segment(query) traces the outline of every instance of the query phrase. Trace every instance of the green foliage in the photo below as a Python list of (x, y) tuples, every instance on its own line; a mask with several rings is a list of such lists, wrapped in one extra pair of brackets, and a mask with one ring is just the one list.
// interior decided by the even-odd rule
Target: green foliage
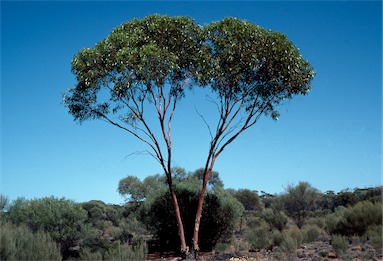
[(289, 185), (287, 186), (285, 194), (282, 194), (280, 197), (283, 209), (285, 210), (288, 216), (292, 217), (298, 226), (298, 227), (302, 227), (306, 219), (310, 213), (318, 208), (318, 204), (320, 200), (321, 195), (317, 189), (313, 187), (307, 182), (300, 182), (297, 186)]
[(142, 239), (131, 245), (117, 243), (115, 244), (108, 249), (103, 251), (92, 251), (91, 249), (87, 248), (82, 251), (79, 260), (93, 260), (91, 261), (98, 260), (118, 260), (122, 261), (129, 260), (146, 260), (147, 248), (146, 244)]
[(317, 240), (321, 233), (321, 229), (316, 225), (304, 225), (301, 230), (303, 235), (303, 242), (310, 243), (308, 242), (312, 242), (316, 240)]
[[(211, 250), (218, 241), (225, 242), (230, 241), (235, 225), (241, 214), (241, 204), (232, 197), (224, 192), (220, 192), (219, 196), (210, 192), (206, 195), (200, 229), (200, 249), (207, 250)], [(164, 249), (175, 250), (179, 250), (179, 240), (177, 226), (174, 210), (169, 193), (168, 191), (155, 199), (147, 209), (146, 215), (147, 219), (146, 221), (155, 232), (160, 244)], [(194, 220), (197, 207), (198, 199), (199, 194), (197, 192), (182, 186), (178, 186), (175, 191), (178, 199), (182, 218), (184, 225), (187, 240), (192, 238), (194, 227)]]
[(0, 214), (8, 207), (9, 203), (9, 198), (1, 194), (0, 195)]
[[(172, 17), (156, 15), (150, 15), (141, 20), (135, 19), (129, 21), (114, 29), (110, 35), (94, 47), (81, 50), (74, 58), (72, 62), (72, 72), (76, 75), (78, 83), (76, 87), (70, 90), (71, 96), (65, 94), (64, 102), (75, 119), (81, 122), (85, 120), (104, 117), (110, 113), (114, 114), (121, 111), (121, 121), (130, 124), (135, 124), (142, 119), (142, 115), (136, 111), (135, 102), (150, 101), (162, 94), (164, 84), (170, 84), (170, 89), (164, 95), (177, 99), (182, 98), (186, 86), (195, 81), (188, 82), (190, 78), (199, 79), (205, 75), (204, 70), (200, 65), (207, 59), (206, 48), (202, 45), (203, 41), (200, 28), (192, 19), (185, 17)], [(98, 101), (97, 94), (102, 88), (111, 94), (108, 102)]]
[[(132, 201), (128, 202), (125, 208), (133, 208), (137, 206), (136, 211), (140, 213), (137, 217), (151, 229), (153, 230), (159, 239), (161, 245), (171, 249), (179, 250), (178, 244), (179, 240), (177, 227), (173, 205), (168, 190), (168, 185), (165, 176), (155, 175), (147, 177), (142, 182), (136, 178), (128, 177), (128, 179), (135, 181), (127, 183), (125, 178), (120, 181), (120, 188), (122, 183), (124, 184), (124, 192), (120, 191), (121, 194), (127, 193), (131, 195), (136, 187), (142, 188), (142, 202)], [(243, 208), (238, 201), (223, 189), (223, 184), (217, 172), (212, 172), (212, 178), (208, 184), (208, 194), (205, 200), (202, 221), (200, 229), (201, 233), (201, 238), (200, 245), (201, 249), (211, 249), (218, 240), (225, 242), (230, 241), (232, 232), (243, 210)], [(187, 240), (190, 240), (193, 234), (195, 215), (201, 183), (202, 170), (199, 169), (193, 172), (188, 172), (184, 169), (179, 167), (172, 167), (173, 184), (178, 199), (184, 225)], [(127, 209), (126, 216), (130, 212)]]
[(297, 246), (299, 246), (301, 245), (303, 241), (303, 237), (302, 233), (300, 229), (296, 227), (292, 227), (288, 229), (286, 233), (287, 233), (287, 235), (295, 240)]
[(209, 72), (211, 80), (210, 84), (215, 92), (220, 96), (228, 100), (243, 99), (247, 114), (251, 114), (253, 108), (265, 108), (264, 113), (277, 120), (279, 113), (274, 108), (274, 106), (296, 94), (306, 94), (310, 89), (310, 82), (314, 74), (313, 70), (309, 63), (302, 58), (297, 48), (282, 34), (264, 29), (254, 24), (234, 18), (226, 18), (221, 21), (210, 24), (204, 27), (210, 47), (212, 66)]
[(335, 250), (339, 255), (344, 254), (347, 249), (349, 245), (348, 239), (346, 237), (334, 234), (331, 239), (331, 244)]
[(287, 254), (287, 258), (288, 260), (292, 260), (296, 255), (297, 247), (298, 249), (299, 244), (297, 241), (297, 239), (292, 236), (290, 235), (292, 234), (284, 234), (281, 244), (282, 251)]
[(382, 224), (378, 225), (370, 225), (364, 235), (364, 238), (368, 241), (369, 241), (372, 246), (376, 249), (382, 249), (383, 243), (383, 237), (382, 239), (383, 231)]
[(47, 198), (37, 199), (30, 200), (18, 199), (11, 204), (7, 216), (8, 220), (16, 224), (25, 224), (34, 232), (42, 230), (50, 234), (53, 240), (60, 244), (63, 258), (66, 258), (76, 253), (71, 253), (70, 248), (80, 244), (89, 237), (95, 236), (95, 232), (89, 225), (85, 223), (87, 218), (87, 213), (80, 205), (65, 199), (59, 199), (52, 197)]
[[(72, 72), (77, 76), (78, 85), (70, 91), (71, 95), (64, 95), (64, 102), (75, 119), (80, 121), (103, 117), (112, 112), (116, 113), (125, 107), (119, 101), (130, 101), (134, 97), (139, 101), (156, 97), (147, 94), (154, 93), (154, 87), (161, 87), (165, 83), (171, 83), (170, 94), (176, 98), (183, 97), (185, 84), (188, 78), (201, 85), (210, 85), (220, 96), (231, 97), (242, 97), (246, 103), (246, 112), (257, 106), (265, 108), (264, 112), (277, 119), (279, 113), (273, 109), (280, 102), (297, 94), (307, 94), (310, 89), (310, 83), (314, 75), (312, 67), (300, 54), (298, 49), (282, 34), (264, 29), (256, 25), (238, 19), (230, 18), (204, 26), (198, 26), (191, 18), (150, 15), (141, 20), (134, 19), (116, 28), (109, 36), (94, 47), (81, 50), (72, 61)], [(97, 92), (102, 88), (108, 88), (112, 82), (109, 102), (97, 102)], [(141, 120), (142, 115), (135, 113), (134, 105), (125, 114), (124, 121), (131, 123), (137, 119)]]
[(274, 246), (280, 245), (283, 237), (281, 231), (286, 227), (287, 221), (287, 217), (284, 213), (271, 209), (266, 209), (261, 212), (254, 215), (247, 220), (247, 228), (245, 231), (245, 237), (248, 242), (250, 246), (250, 250), (270, 249)]
[(127, 200), (134, 201), (139, 201), (144, 199), (146, 194), (145, 187), (144, 185), (137, 177), (133, 176), (127, 176), (119, 181), (118, 190), (119, 194), (123, 195), (127, 195), (131, 196)]
[(248, 189), (240, 189), (236, 191), (233, 191), (233, 196), (240, 202), (241, 202), (245, 210), (252, 211), (261, 210), (264, 208), (261, 202), (260, 198), (256, 192), (257, 191), (252, 191)]
[(270, 249), (273, 245), (273, 239), (271, 231), (269, 225), (265, 222), (257, 218), (250, 222), (250, 228), (245, 231), (245, 237), (250, 246), (250, 251), (255, 251), (263, 249)]
[(271, 228), (274, 228), (280, 231), (281, 231), (286, 228), (287, 222), (288, 222), (288, 218), (284, 212), (273, 209), (266, 209), (261, 212), (261, 217), (268, 223)]
[(17, 226), (7, 222), (0, 222), (0, 260), (61, 260), (60, 248), (58, 246), (47, 233), (40, 231), (33, 233), (29, 228), (24, 225)]
[(369, 201), (361, 201), (354, 206), (345, 209), (342, 213), (342, 217), (336, 225), (332, 233), (338, 233), (342, 235), (352, 235), (356, 234), (360, 236), (364, 234), (367, 230), (369, 226), (374, 225), (378, 225), (382, 224), (382, 205), (379, 203), (373, 203)]
[(229, 249), (229, 244), (227, 243), (223, 243), (219, 242), (215, 245), (214, 250), (215, 252), (224, 253)]

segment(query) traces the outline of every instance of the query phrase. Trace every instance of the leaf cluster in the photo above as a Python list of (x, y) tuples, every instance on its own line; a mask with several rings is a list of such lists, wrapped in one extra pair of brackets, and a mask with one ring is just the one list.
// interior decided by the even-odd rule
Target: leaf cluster
[[(202, 46), (201, 29), (192, 19), (185, 17), (171, 17), (156, 15), (151, 15), (141, 20), (135, 19), (125, 23), (113, 30), (107, 38), (96, 44), (95, 48), (87, 48), (80, 51), (72, 61), (72, 71), (76, 76), (78, 82), (76, 87), (70, 90), (72, 96), (64, 95), (64, 101), (69, 109), (69, 113), (73, 115), (76, 120), (82, 121), (87, 119), (98, 118), (111, 112), (116, 113), (124, 108), (131, 108), (129, 102), (156, 99), (151, 95), (155, 92), (157, 96), (166, 95), (156, 92), (157, 88), (167, 84), (171, 86), (169, 94), (176, 99), (181, 98), (192, 74), (199, 70), (200, 60), (203, 55), (201, 50)], [(97, 102), (97, 94), (101, 89), (106, 89), (109, 93), (109, 101)], [(141, 117), (131, 110), (131, 117)]]

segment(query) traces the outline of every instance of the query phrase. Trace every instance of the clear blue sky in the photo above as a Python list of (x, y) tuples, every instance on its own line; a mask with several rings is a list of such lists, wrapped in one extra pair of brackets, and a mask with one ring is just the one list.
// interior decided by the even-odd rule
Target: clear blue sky
[[(82, 125), (76, 124), (61, 103), (63, 92), (74, 86), (75, 80), (70, 71), (70, 61), (81, 48), (90, 47), (107, 36), (113, 28), (135, 17), (140, 18), (153, 13), (190, 16), (203, 25), (229, 16), (247, 20), (265, 28), (285, 33), (317, 71), (312, 92), (307, 96), (297, 97), (280, 109), (282, 117), (276, 122), (264, 117), (258, 124), (238, 138), (218, 159), (215, 170), (219, 172), (226, 188), (245, 188), (274, 193), (281, 193), (287, 184), (306, 180), (323, 192), (330, 190), (339, 191), (345, 188), (377, 186), (382, 182), (382, 1), (296, 2), (218, 2), (37, 2), (7, 2), (1, 1), (1, 180), (0, 193), (14, 200), (18, 197), (37, 198), (48, 196), (64, 197), (79, 202), (97, 199), (110, 203), (123, 203), (122, 199), (116, 191), (118, 181), (127, 175), (135, 175), (141, 178), (162, 172), (160, 166), (149, 156), (127, 156), (133, 152), (147, 149), (143, 144), (116, 128), (99, 121), (86, 122)], [(201, 119), (192, 108), (203, 102), (203, 96), (197, 92), (185, 98), (178, 109), (173, 129), (175, 152), (173, 164), (192, 171), (204, 165), (210, 135)]]

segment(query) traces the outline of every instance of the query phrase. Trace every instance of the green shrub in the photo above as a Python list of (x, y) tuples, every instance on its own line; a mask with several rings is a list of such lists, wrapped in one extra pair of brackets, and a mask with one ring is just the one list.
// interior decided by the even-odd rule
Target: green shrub
[(264, 208), (259, 196), (258, 195), (256, 191), (252, 191), (248, 189), (241, 189), (233, 192), (233, 196), (240, 202), (241, 202), (245, 210), (252, 211), (262, 210)]
[(326, 221), (325, 217), (329, 215), (330, 214), (332, 213), (329, 213), (321, 217), (313, 217), (306, 220), (305, 225), (315, 225), (322, 229), (325, 229), (326, 225)]
[(262, 249), (268, 249), (272, 247), (273, 243), (273, 236), (271, 231), (270, 228), (267, 223), (263, 221), (263, 222), (259, 224), (259, 225), (252, 228), (249, 228), (245, 233), (245, 237), (250, 246), (250, 250), (252, 251), (256, 251)]
[(34, 233), (24, 225), (17, 226), (6, 222), (0, 224), (0, 260), (61, 260), (60, 248), (58, 246), (51, 238), (48, 234), (41, 231)]
[(102, 249), (92, 250), (89, 248), (84, 248), (81, 252), (79, 260), (91, 260), (89, 261), (98, 260), (115, 260), (119, 261), (130, 260), (145, 260), (147, 252), (147, 246), (145, 241), (141, 238), (134, 241), (132, 245), (126, 244), (121, 244), (118, 242), (113, 243), (110, 247), (106, 249)]
[(378, 203), (374, 203), (367, 201), (361, 201), (363, 202), (358, 202), (355, 206), (345, 209), (341, 219), (336, 226), (334, 230), (335, 233), (343, 235), (352, 235), (356, 234), (360, 236), (364, 234), (367, 230), (370, 225), (378, 225), (382, 224), (382, 204)]
[[(214, 193), (210, 192), (206, 194), (200, 228), (199, 246), (201, 250), (207, 251), (211, 251), (217, 242), (228, 242), (230, 241), (237, 222), (242, 214), (243, 208), (241, 204), (234, 197), (222, 191)], [(180, 245), (177, 225), (173, 205), (171, 201), (170, 193), (167, 192), (158, 196), (145, 210), (146, 215), (145, 220), (149, 226), (155, 233), (163, 250), (179, 250)], [(195, 215), (197, 207), (199, 194), (195, 191), (180, 184), (175, 190), (178, 200), (184, 226), (186, 240), (191, 240), (186, 244), (190, 245), (193, 234), (195, 221)]]
[(281, 211), (278, 211), (274, 209), (269, 209), (271, 208), (267, 209), (266, 209), (261, 212), (261, 218), (267, 222), (270, 226), (272, 228), (279, 229), (277, 230), (281, 231), (286, 227), (288, 220), (288, 216), (287, 218), (286, 214)]
[(339, 235), (333, 235), (331, 239), (331, 244), (335, 250), (338, 254), (339, 255), (341, 255), (345, 253), (349, 245), (349, 243), (346, 237)]
[(79, 260), (99, 261), (101, 261), (103, 260), (103, 256), (101, 251), (92, 252), (90, 248), (83, 248), (81, 251), (80, 255)]
[(280, 246), (282, 242), (283, 238), (283, 233), (276, 229), (275, 228), (272, 232), (273, 247), (274, 246)]
[(326, 216), (324, 219), (325, 223), (325, 229), (328, 233), (332, 234), (336, 232), (337, 227), (343, 216), (343, 213), (345, 209), (344, 207), (341, 207), (341, 209), (339, 209), (335, 212)]
[(116, 246), (105, 253), (104, 256), (103, 260), (116, 260), (120, 261), (131, 260), (145, 260), (147, 252), (147, 248), (146, 243), (142, 240), (131, 246), (126, 244), (123, 245), (118, 243)]
[(232, 242), (232, 244), (234, 247), (235, 251), (244, 252), (248, 252), (250, 248), (249, 244), (246, 240), (242, 239), (235, 238)]
[(321, 233), (321, 229), (316, 225), (305, 225), (304, 227), (303, 225), (302, 231), (301, 229), (303, 236), (303, 242), (307, 242), (306, 243), (315, 241), (319, 236)]
[(10, 206), (6, 216), (9, 221), (16, 224), (25, 224), (34, 232), (42, 230), (50, 235), (53, 240), (60, 244), (61, 249), (61, 253), (64, 259), (72, 257), (77, 257), (79, 251), (72, 251), (71, 248), (81, 245), (83, 241), (88, 241), (88, 239), (97, 236), (97, 232), (86, 221), (88, 217), (87, 213), (80, 205), (70, 200), (54, 198), (55, 197), (46, 197), (46, 198), (27, 200), (20, 198), (13, 202)]
[(222, 253), (226, 252), (229, 248), (229, 244), (225, 243), (218, 242), (215, 246), (214, 248), (215, 252)]
[(375, 249), (382, 249), (383, 242), (382, 235), (383, 234), (382, 225), (373, 225), (369, 226), (364, 236), (370, 243)]
[(291, 228), (287, 231), (288, 235), (296, 241), (298, 247), (299, 246), (301, 245), (303, 240), (303, 236), (301, 231), (300, 229), (296, 227), (293, 227)]
[(296, 252), (299, 244), (298, 243), (296, 239), (292, 237), (288, 234), (284, 234), (281, 244), (281, 247), (282, 251), (288, 255), (288, 260), (292, 260), (296, 255)]

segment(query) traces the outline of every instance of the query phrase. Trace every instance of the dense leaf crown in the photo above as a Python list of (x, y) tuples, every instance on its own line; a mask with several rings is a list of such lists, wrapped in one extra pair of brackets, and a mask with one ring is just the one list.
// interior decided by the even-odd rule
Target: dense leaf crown
[(265, 112), (273, 111), (275, 105), (279, 104), (283, 100), (289, 98), (297, 94), (306, 94), (310, 89), (310, 82), (314, 75), (314, 71), (308, 62), (302, 58), (297, 48), (288, 40), (286, 35), (264, 29), (254, 24), (233, 18), (228, 18), (218, 22), (212, 23), (204, 28), (207, 35), (207, 40), (210, 50), (212, 66), (209, 71), (211, 80), (210, 84), (213, 90), (219, 93), (219, 95), (231, 100), (241, 99), (245, 101), (247, 110), (267, 103), (267, 107)]
[[(245, 105), (247, 110), (261, 106), (265, 107), (263, 112), (275, 116), (274, 106), (296, 94), (306, 94), (310, 89), (310, 83), (314, 75), (312, 67), (299, 53), (298, 49), (282, 34), (264, 29), (251, 23), (233, 18), (229, 18), (201, 27), (193, 20), (186, 17), (172, 17), (156, 15), (151, 15), (143, 19), (135, 19), (125, 23), (113, 30), (109, 36), (94, 47), (80, 50), (72, 62), (72, 71), (76, 76), (78, 84), (64, 96), (64, 103), (77, 121), (102, 117), (110, 113), (116, 113), (127, 106), (130, 102), (146, 100), (150, 102), (154, 97), (149, 95), (155, 90), (158, 98), (165, 94), (160, 91), (163, 86), (169, 86), (169, 93), (172, 98), (179, 99), (184, 96), (184, 87), (199, 86), (208, 86), (221, 97), (241, 100)], [(107, 101), (99, 101), (101, 96)], [(133, 112), (130, 117), (138, 116)]]

